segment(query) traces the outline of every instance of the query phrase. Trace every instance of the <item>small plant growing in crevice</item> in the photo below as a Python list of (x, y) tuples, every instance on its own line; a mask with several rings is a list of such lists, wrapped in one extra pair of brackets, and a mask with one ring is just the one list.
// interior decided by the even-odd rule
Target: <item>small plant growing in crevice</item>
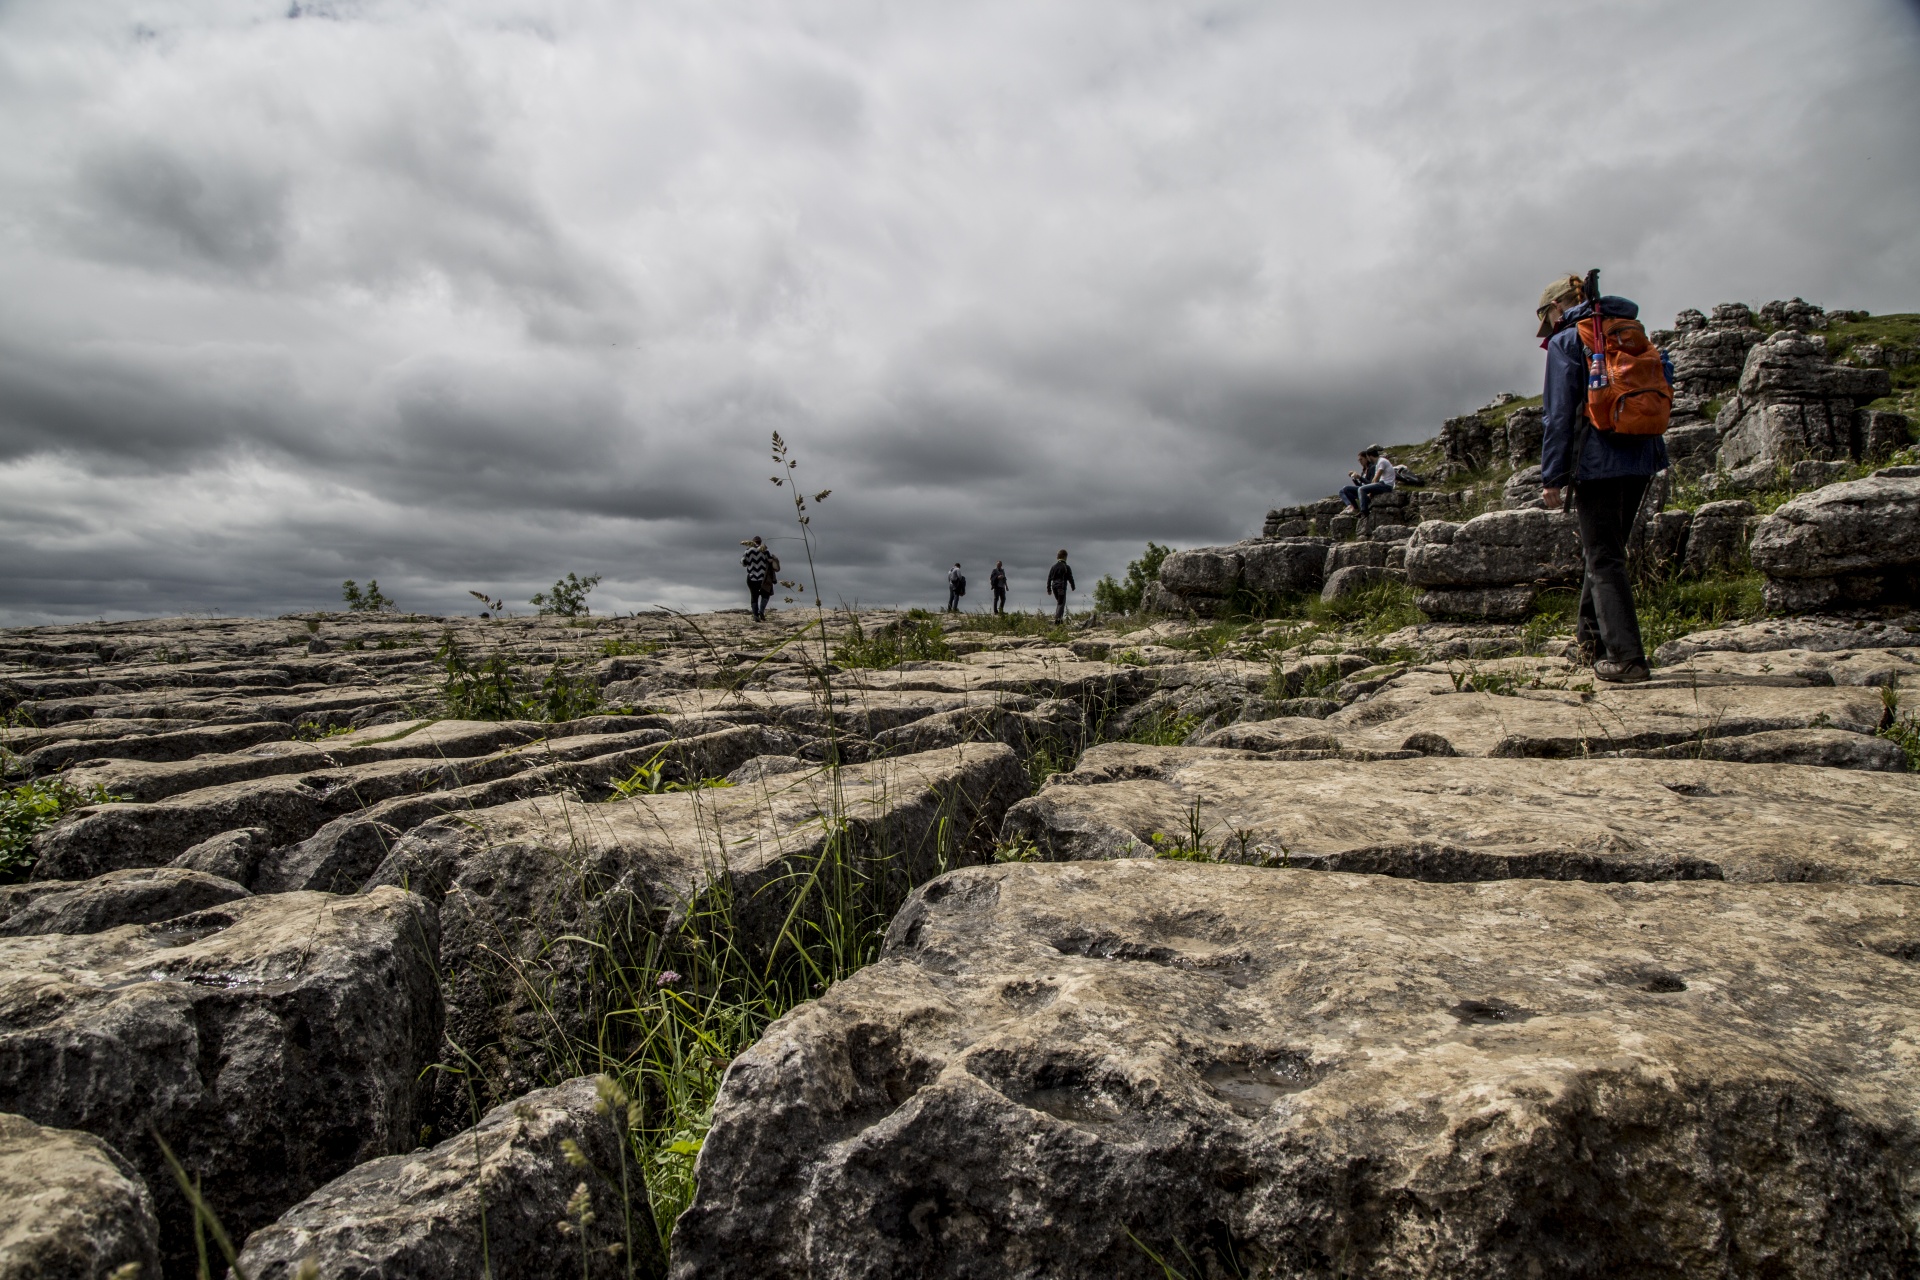
[(71, 811), (84, 806), (115, 802), (125, 798), (110, 793), (103, 785), (79, 787), (56, 775), (0, 790), (0, 883), (14, 883), (25, 879), (32, 869), (35, 859), (31, 846), (35, 835), (57, 823)]

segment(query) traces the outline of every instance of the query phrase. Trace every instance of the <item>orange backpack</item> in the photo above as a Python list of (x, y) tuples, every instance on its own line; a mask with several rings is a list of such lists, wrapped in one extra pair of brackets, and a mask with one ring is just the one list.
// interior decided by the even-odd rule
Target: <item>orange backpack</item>
[(1600, 385), (1589, 379), (1587, 413), (1596, 430), (1624, 436), (1660, 436), (1668, 430), (1672, 407), (1672, 392), (1665, 373), (1661, 352), (1652, 344), (1639, 320), (1620, 317), (1601, 317), (1597, 314), (1577, 324), (1580, 337), (1590, 354), (1599, 353), (1606, 376)]

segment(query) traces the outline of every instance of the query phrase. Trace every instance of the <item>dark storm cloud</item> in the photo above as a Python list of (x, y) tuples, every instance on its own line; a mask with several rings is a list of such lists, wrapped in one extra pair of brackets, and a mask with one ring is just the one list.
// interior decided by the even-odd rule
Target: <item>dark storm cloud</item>
[[(936, 598), (944, 564), (1007, 559), (1019, 601), (1063, 542), (1088, 582), (1154, 540), (1182, 544), (1248, 534), (1270, 504), (1324, 494), (1360, 444), (1429, 437), (1443, 418), (1538, 381), (1529, 307), (1545, 277), (1597, 263), (1657, 321), (1683, 306), (1792, 296), (1883, 311), (1920, 308), (1920, 248), (1910, 230), (1920, 186), (1920, 24), (1907, 1), (1635, 3), (991, 5), (738, 4), (640, 8), (585, 0), (272, 4), (241, 0), (74, 6), (43, 0), (0, 7), (0, 618), (313, 607), (370, 575), (409, 606), (455, 610), (478, 588), (521, 600), (565, 571), (602, 572), (605, 606), (735, 604), (739, 537), (760, 531), (799, 564), (785, 491), (767, 483), (769, 431), (793, 441), (807, 487), (836, 490), (817, 516), (825, 594), (877, 602)], [(1594, 56), (1622, 24), (1647, 32), (1631, 58)]]

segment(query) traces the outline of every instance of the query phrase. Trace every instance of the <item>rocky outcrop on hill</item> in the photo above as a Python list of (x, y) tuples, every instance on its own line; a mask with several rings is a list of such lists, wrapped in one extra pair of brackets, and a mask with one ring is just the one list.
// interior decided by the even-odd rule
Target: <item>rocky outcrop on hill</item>
[(1917, 1016), (1910, 970), (1920, 889), (1826, 884), (1423, 884), (1381, 877), (1155, 861), (956, 871), (922, 891), (895, 919), (883, 960), (783, 1020), (730, 1070), (699, 1165), (699, 1193), (675, 1232), (674, 1276), (764, 1277), (1078, 1275), (1163, 1276), (1162, 1257), (1213, 1273), (1399, 1275), (1793, 1274), (1898, 1276), (1920, 1264), (1907, 1224), (1919, 1150), (1911, 1120), (1920, 1078), (1889, 1032)]
[(1768, 606), (1783, 612), (1806, 612), (1837, 607), (1894, 603), (1920, 603), (1920, 466), (1883, 469), (1866, 479), (1826, 486), (1786, 503), (1756, 525), (1749, 550), (1754, 565), (1765, 574)]
[(0, 1114), (0, 1233), (0, 1279), (33, 1280), (56, 1277), (108, 1277), (129, 1275), (159, 1275), (158, 1230), (151, 1197), (140, 1175), (109, 1145), (90, 1134), (38, 1125), (18, 1116)]
[(1866, 420), (1856, 411), (1892, 390), (1886, 370), (1842, 366), (1829, 361), (1825, 339), (1783, 328), (1749, 350), (1736, 395), (1726, 402), (1714, 424), (1721, 437), (1717, 463), (1728, 472), (1753, 463), (1788, 464), (1801, 460), (1856, 460), (1865, 456)]

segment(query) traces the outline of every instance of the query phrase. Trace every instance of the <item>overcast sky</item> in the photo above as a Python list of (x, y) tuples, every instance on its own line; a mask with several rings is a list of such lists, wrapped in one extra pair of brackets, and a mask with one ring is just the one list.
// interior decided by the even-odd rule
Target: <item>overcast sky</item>
[(814, 520), (828, 599), (940, 604), (944, 566), (961, 559), (981, 596), (995, 557), (1013, 570), (1015, 604), (1038, 605), (1044, 563), (1069, 546), (1084, 589), (1155, 540), (1188, 546), (1254, 535), (1268, 506), (1327, 494), (1360, 444), (1431, 437), (1442, 419), (1539, 380), (1532, 307), (1547, 278), (1593, 265), (1662, 326), (1680, 307), (1790, 297), (1878, 311), (1920, 310), (1920, 12), (1911, 0), (1188, 2), (765, 3), (0, 0), (0, 621), (327, 608), (352, 576), (421, 611), (471, 611), (470, 588), (521, 601), (566, 571), (603, 573), (595, 610), (741, 605), (740, 538), (769, 534), (792, 572), (801, 560), (766, 451), (774, 429), (792, 442), (807, 490), (834, 489)]

